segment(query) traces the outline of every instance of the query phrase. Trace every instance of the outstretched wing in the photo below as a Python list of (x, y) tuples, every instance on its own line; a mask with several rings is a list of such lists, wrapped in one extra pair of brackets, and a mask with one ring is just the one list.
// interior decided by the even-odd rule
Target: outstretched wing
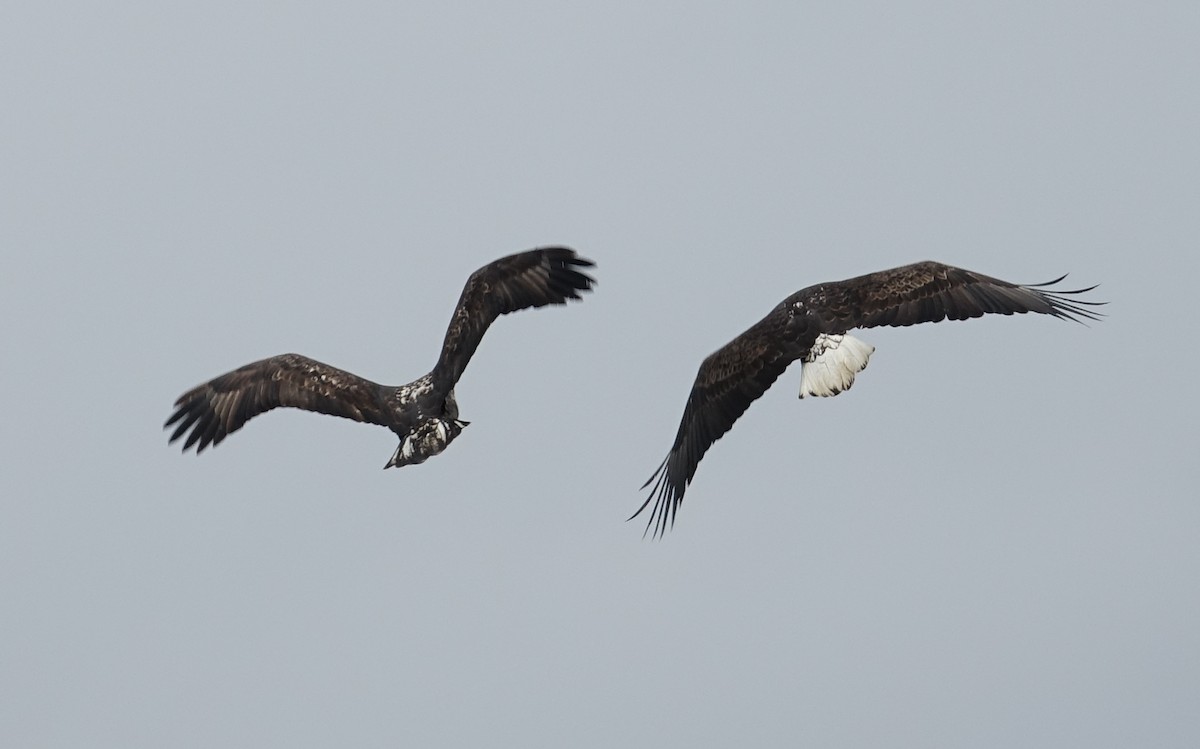
[(488, 328), (500, 315), (528, 308), (541, 307), (550, 304), (564, 304), (570, 299), (580, 299), (580, 292), (589, 291), (595, 283), (593, 278), (576, 269), (595, 266), (592, 261), (579, 257), (574, 250), (563, 247), (549, 247), (531, 250), (501, 258), (475, 271), (467, 281), (451, 319), (437, 364), (432, 373), (435, 386), (448, 391), (458, 381)]
[(1088, 292), (1097, 287), (1069, 290), (1049, 288), (1065, 279), (1065, 275), (1047, 283), (1023, 286), (933, 261), (925, 261), (837, 282), (816, 285), (803, 290), (789, 298), (788, 302), (800, 301), (821, 320), (827, 333), (843, 333), (855, 327), (907, 326), (919, 323), (975, 318), (987, 314), (1039, 313), (1076, 321), (1097, 320), (1102, 316), (1091, 308), (1105, 303), (1078, 299), (1078, 295)]
[(691, 391), (673, 448), (642, 489), (654, 482), (649, 496), (633, 517), (654, 503), (646, 529), (659, 537), (674, 521), (675, 514), (706, 450), (729, 429), (755, 399), (761, 396), (793, 360), (806, 355), (819, 334), (841, 334), (855, 327), (904, 326), (947, 319), (969, 319), (992, 313), (1008, 315), (1033, 312), (1081, 322), (1102, 317), (1091, 308), (1105, 303), (1077, 298), (1096, 287), (1070, 290), (1050, 289), (1066, 276), (1046, 283), (1022, 286), (939, 263), (927, 261), (846, 280), (808, 287), (784, 300), (770, 315), (704, 361)]
[(790, 318), (786, 307), (779, 305), (772, 313), (704, 360), (691, 390), (672, 449), (659, 467), (642, 488), (654, 484), (649, 496), (630, 519), (642, 513), (653, 502), (653, 508), (645, 532), (654, 527), (653, 535), (660, 537), (673, 522), (677, 510), (702, 458), (711, 445), (727, 432), (753, 401), (761, 397), (794, 360), (803, 354), (803, 347), (797, 344), (805, 335), (803, 320)]
[(183, 394), (175, 403), (175, 411), (165, 423), (164, 428), (177, 424), (169, 441), (174, 442), (187, 433), (183, 451), (195, 445), (197, 454), (211, 444), (216, 445), (255, 416), (278, 407), (291, 407), (387, 426), (381, 393), (382, 386), (352, 374), (297, 354), (284, 354), (252, 363), (220, 376)]

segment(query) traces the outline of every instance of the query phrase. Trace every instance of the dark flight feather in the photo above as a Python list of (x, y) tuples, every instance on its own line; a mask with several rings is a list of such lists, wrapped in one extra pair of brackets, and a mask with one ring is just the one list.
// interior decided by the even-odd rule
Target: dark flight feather
[(176, 410), (163, 426), (177, 425), (169, 440), (173, 443), (190, 430), (183, 447), (184, 451), (196, 444), (197, 454), (210, 445), (217, 445), (253, 417), (278, 407), (291, 407), (388, 427), (388, 422), (382, 396), (385, 387), (353, 374), (297, 354), (283, 354), (246, 365), (216, 378), (185, 393), (176, 402)]
[(593, 262), (579, 257), (568, 248), (547, 248), (534, 253), (523, 253), (500, 259), (478, 270), (470, 276), (463, 289), (447, 330), (440, 356), (432, 374), (436, 385), (449, 389), (458, 381), (490, 325), (501, 315), (524, 309), (554, 304), (564, 304), (570, 299), (580, 299), (580, 292), (589, 291), (595, 281), (577, 269), (595, 266)]
[(653, 485), (647, 498), (630, 519), (636, 517), (654, 503), (645, 531), (659, 537), (673, 524), (678, 508), (704, 454), (795, 360), (808, 357), (820, 335), (841, 335), (855, 328), (883, 326), (907, 326), (920, 323), (975, 318), (987, 314), (1019, 314), (1032, 312), (1080, 322), (1102, 317), (1091, 308), (1104, 303), (1077, 299), (1096, 287), (1062, 291), (1049, 288), (1065, 279), (1065, 275), (1047, 283), (1022, 286), (932, 261), (926, 261), (841, 281), (811, 286), (788, 297), (760, 321), (703, 361), (691, 390), (671, 451), (642, 488)]

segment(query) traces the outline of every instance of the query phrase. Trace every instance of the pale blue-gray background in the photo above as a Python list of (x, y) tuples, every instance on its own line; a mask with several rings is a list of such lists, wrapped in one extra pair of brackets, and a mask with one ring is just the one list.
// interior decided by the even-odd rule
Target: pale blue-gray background
[[(0, 217), (3, 427), (0, 431), (0, 744), (13, 747), (645, 746), (1190, 747), (1200, 745), (1200, 508), (1197, 495), (1195, 282), (1200, 221), (1200, 11), (1195, 3), (250, 3), (8, 3), (0, 13)], [(879, 349), (853, 391), (829, 401), (796, 401), (799, 369), (790, 371), (705, 458), (673, 534), (654, 544), (624, 519), (642, 499), (639, 487), (669, 448), (698, 362), (798, 288), (929, 257), (1020, 282), (1099, 283), (1111, 317), (1089, 327), (1027, 316), (864, 333)], [(457, 390), (469, 429), (447, 453), (420, 467), (380, 471), (397, 442), (386, 430), (298, 412), (272, 412), (199, 459), (168, 446), (160, 426), (181, 391), (250, 360), (293, 350), (394, 385), (428, 370), (466, 275), (501, 254), (557, 242), (597, 260), (598, 291), (581, 304), (506, 317), (491, 330)]]

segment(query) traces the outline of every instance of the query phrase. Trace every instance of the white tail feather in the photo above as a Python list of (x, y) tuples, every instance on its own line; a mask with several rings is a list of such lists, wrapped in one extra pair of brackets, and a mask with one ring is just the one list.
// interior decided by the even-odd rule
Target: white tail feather
[(863, 370), (874, 350), (873, 346), (848, 335), (829, 335), (821, 334), (802, 363), (799, 398), (803, 398), (807, 395), (824, 397), (833, 396), (851, 387), (857, 373)]

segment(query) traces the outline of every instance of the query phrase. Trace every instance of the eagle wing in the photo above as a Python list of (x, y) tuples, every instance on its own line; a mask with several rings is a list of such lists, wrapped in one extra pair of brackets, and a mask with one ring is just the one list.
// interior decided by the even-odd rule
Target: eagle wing
[(541, 307), (550, 304), (564, 304), (570, 299), (580, 299), (580, 292), (589, 291), (595, 283), (593, 278), (576, 269), (595, 266), (592, 261), (579, 257), (574, 250), (563, 247), (545, 247), (503, 257), (475, 271), (467, 281), (451, 318), (437, 364), (432, 373), (435, 386), (447, 392), (458, 381), (488, 328), (500, 315), (528, 308)]
[(803, 347), (796, 345), (805, 332), (796, 326), (804, 320), (790, 316), (786, 307), (779, 305), (765, 318), (706, 358), (700, 367), (688, 398), (672, 449), (659, 467), (642, 488), (654, 484), (649, 496), (630, 519), (640, 514), (654, 501), (646, 531), (660, 537), (674, 521), (675, 514), (704, 454), (722, 436), (728, 431), (754, 400), (760, 398), (794, 360), (803, 354)]
[(183, 447), (184, 452), (195, 444), (197, 454), (211, 444), (216, 445), (255, 416), (278, 407), (292, 407), (384, 426), (388, 425), (382, 395), (383, 387), (358, 376), (297, 354), (284, 354), (245, 365), (186, 392), (175, 402), (175, 411), (165, 423), (164, 428), (176, 425), (169, 441), (173, 442), (187, 434)]
[(851, 329), (881, 326), (908, 326), (919, 323), (976, 318), (986, 314), (1012, 315), (1033, 312), (1076, 321), (1097, 320), (1102, 316), (1090, 308), (1104, 303), (1077, 299), (1078, 295), (1088, 292), (1097, 287), (1070, 290), (1050, 289), (1064, 279), (1066, 275), (1042, 284), (1020, 285), (933, 261), (924, 261), (841, 281), (816, 285), (795, 293), (787, 302), (799, 301), (821, 319), (826, 333), (843, 333)]
[(1018, 285), (930, 260), (845, 280), (809, 287), (790, 296), (762, 321), (707, 358), (701, 366), (687, 402), (674, 445), (663, 462), (642, 488), (654, 484), (648, 498), (630, 519), (642, 513), (654, 501), (647, 528), (659, 537), (674, 521), (675, 514), (705, 452), (766, 391), (793, 360), (806, 356), (818, 333), (839, 334), (858, 327), (904, 326), (947, 319), (969, 319), (992, 313), (1008, 315), (1033, 312), (1081, 322), (1100, 319), (1101, 314), (1090, 308), (1104, 303), (1076, 298), (1096, 287), (1072, 290), (1050, 289), (1066, 276), (1042, 284)]

